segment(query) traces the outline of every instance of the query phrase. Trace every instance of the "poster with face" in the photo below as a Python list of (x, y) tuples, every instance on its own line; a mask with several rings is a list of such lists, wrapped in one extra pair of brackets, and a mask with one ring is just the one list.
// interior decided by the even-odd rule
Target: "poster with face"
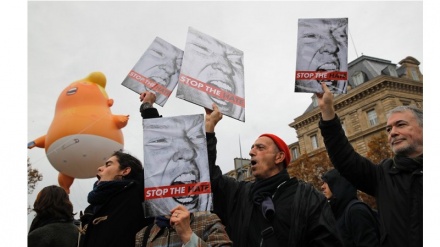
[(189, 27), (183, 60), (183, 62), (176, 93), (176, 97), (183, 99), (195, 104), (211, 109), (214, 102), (219, 107), (219, 111), (225, 115), (239, 120), (245, 122), (245, 102), (243, 52), (223, 42)]
[(183, 205), (191, 212), (212, 210), (212, 200), (211, 189), (205, 132), (204, 127), (204, 114), (188, 115), (173, 117), (156, 118), (143, 120), (144, 163), (145, 184), (145, 211), (147, 216), (154, 216), (169, 215), (171, 210), (179, 204)]
[(339, 94), (345, 94), (347, 90), (348, 78), (348, 67), (347, 63), (348, 55), (347, 51), (348, 43), (348, 37), (347, 33), (348, 25), (348, 18), (331, 18), (327, 19), (298, 19), (298, 31), (297, 54), (295, 81), (295, 92), (299, 92), (322, 93), (321, 82), (325, 82), (332, 93)]
[(122, 83), (122, 85), (140, 94), (146, 91), (150, 91), (156, 93), (156, 99), (155, 103), (163, 107), (177, 84), (183, 57), (183, 51), (160, 38), (156, 37), (155, 39), (128, 74)]

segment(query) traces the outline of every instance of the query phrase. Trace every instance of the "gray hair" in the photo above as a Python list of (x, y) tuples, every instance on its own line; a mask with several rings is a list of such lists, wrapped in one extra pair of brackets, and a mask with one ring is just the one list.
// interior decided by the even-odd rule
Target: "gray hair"
[(417, 121), (422, 128), (423, 126), (423, 111), (417, 107), (413, 105), (401, 105), (403, 106), (398, 106), (388, 112), (387, 117), (388, 119), (392, 114), (397, 113), (401, 113), (406, 111), (410, 111), (416, 117)]

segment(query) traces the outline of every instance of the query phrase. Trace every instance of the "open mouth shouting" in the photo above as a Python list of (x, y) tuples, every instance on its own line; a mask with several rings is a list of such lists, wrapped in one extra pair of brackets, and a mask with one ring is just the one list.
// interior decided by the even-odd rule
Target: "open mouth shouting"
[[(172, 182), (171, 185), (194, 184), (199, 182), (199, 178), (193, 173), (191, 172), (187, 172), (189, 173), (184, 173), (175, 178)], [(198, 195), (190, 195), (186, 196), (178, 197), (173, 197), (174, 200), (179, 203), (183, 205), (186, 205), (194, 203), (198, 198)]]
[[(210, 80), (206, 82), (208, 83), (206, 84), (212, 85), (217, 88), (221, 89), (223, 91), (231, 94), (235, 94), (235, 88), (232, 82), (227, 82), (223, 80)], [(209, 96), (214, 103), (218, 105), (218, 107), (222, 109), (223, 110), (227, 110), (231, 108), (232, 103), (224, 100), (220, 98), (214, 97), (216, 96), (209, 95)]]
[(167, 86), (169, 82), (169, 78), (167, 77), (163, 78), (163, 77), (156, 76), (152, 76), (149, 78), (153, 80), (157, 83), (161, 85), (166, 87)]
[[(331, 63), (326, 63), (320, 66), (315, 70), (318, 72), (326, 72), (339, 71), (339, 69), (338, 65), (334, 62), (329, 62)], [(319, 82), (326, 82), (327, 86), (332, 86), (332, 84), (336, 84), (337, 82), (337, 80), (316, 80)]]

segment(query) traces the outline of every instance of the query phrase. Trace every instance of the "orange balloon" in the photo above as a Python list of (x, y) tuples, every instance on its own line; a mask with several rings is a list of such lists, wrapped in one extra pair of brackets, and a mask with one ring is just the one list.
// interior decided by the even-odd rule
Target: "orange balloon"
[[(55, 115), (46, 135), (40, 137), (28, 143), (28, 148), (38, 147), (45, 148), (47, 158), (54, 168), (60, 172), (59, 181), (60, 185), (68, 190), (73, 181), (73, 178), (91, 178), (96, 176), (97, 168), (103, 165), (113, 152), (117, 150), (123, 149), (124, 141), (123, 135), (121, 129), (127, 125), (129, 117), (128, 115), (112, 115), (110, 108), (113, 104), (113, 99), (109, 98), (105, 90), (106, 82), (106, 78), (104, 74), (100, 72), (93, 72), (87, 77), (72, 83), (63, 90), (59, 96), (56, 104)], [(62, 181), (70, 177), (72, 181)]]

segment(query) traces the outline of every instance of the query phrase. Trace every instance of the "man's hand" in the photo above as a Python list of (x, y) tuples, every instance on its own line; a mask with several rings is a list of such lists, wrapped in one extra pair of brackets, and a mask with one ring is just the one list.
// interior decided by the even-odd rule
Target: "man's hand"
[(139, 98), (142, 103), (150, 103), (150, 105), (154, 105), (153, 104), (156, 100), (156, 95), (153, 93), (149, 91), (144, 91), (146, 92), (141, 93)]
[(213, 104), (213, 110), (211, 110), (207, 108), (205, 108), (206, 115), (205, 118), (205, 131), (209, 133), (213, 133), (215, 128), (216, 124), (222, 119), (223, 115), (218, 109), (218, 106), (215, 104)]
[(174, 228), (184, 244), (186, 244), (190, 239), (193, 231), (192, 230), (190, 226), (190, 213), (187, 209), (187, 208), (182, 205), (177, 206), (171, 210), (170, 225)]
[(325, 82), (321, 82), (321, 86), (324, 92), (325, 93), (316, 93), (318, 104), (321, 110), (322, 118), (324, 121), (328, 121), (333, 119), (335, 118), (334, 101), (334, 97), (333, 95), (330, 91)]

